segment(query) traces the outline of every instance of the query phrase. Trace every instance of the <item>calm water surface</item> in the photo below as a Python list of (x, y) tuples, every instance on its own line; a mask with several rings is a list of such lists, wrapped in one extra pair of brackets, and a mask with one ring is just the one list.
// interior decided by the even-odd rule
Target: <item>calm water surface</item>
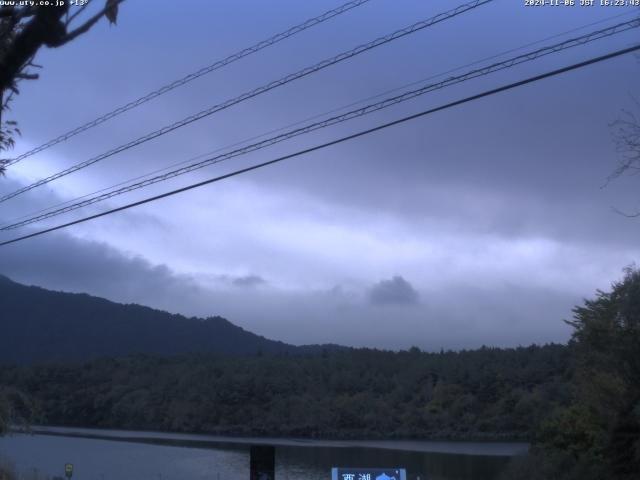
[(0, 456), (12, 460), (20, 471), (33, 475), (34, 469), (45, 475), (62, 475), (65, 463), (74, 463), (74, 480), (202, 480), (207, 479), (249, 480), (249, 443), (276, 444), (276, 480), (329, 480), (331, 466), (402, 467), (407, 469), (408, 479), (415, 480), (418, 474), (422, 480), (495, 480), (511, 456), (526, 452), (527, 444), (517, 443), (443, 442), (421, 441), (324, 441), (289, 439), (257, 439), (107, 430), (47, 428), (48, 433), (89, 435), (102, 438), (55, 436), (44, 434), (14, 434), (0, 439)]

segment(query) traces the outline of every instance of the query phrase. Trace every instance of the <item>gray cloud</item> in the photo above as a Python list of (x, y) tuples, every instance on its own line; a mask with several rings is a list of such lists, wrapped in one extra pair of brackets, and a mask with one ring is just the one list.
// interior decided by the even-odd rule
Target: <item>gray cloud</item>
[[(139, 256), (125, 254), (103, 243), (78, 239), (66, 234), (56, 234), (0, 249), (0, 273), (21, 282), (56, 290), (88, 293), (124, 303), (137, 303), (191, 316), (221, 315), (246, 329), (268, 337), (296, 344), (327, 342), (383, 348), (407, 348), (413, 344), (430, 351), (441, 348), (470, 348), (483, 344), (501, 346), (567, 340), (568, 329), (560, 320), (569, 316), (571, 307), (580, 300), (578, 295), (530, 286), (507, 286), (487, 280), (482, 289), (463, 283), (449, 284), (445, 287), (427, 289), (430, 301), (409, 309), (400, 301), (415, 300), (415, 288), (400, 276), (376, 283), (373, 288), (336, 286), (325, 289), (287, 290), (266, 284), (257, 289), (234, 287), (232, 282), (219, 280), (232, 275), (221, 274), (216, 277), (177, 273), (167, 266), (154, 264)], [(377, 300), (386, 302), (384, 308), (372, 303), (372, 291)]]
[(400, 304), (417, 304), (419, 297), (418, 292), (414, 289), (412, 285), (401, 276), (395, 276), (388, 280), (383, 280), (374, 285), (369, 291), (369, 298), (371, 303), (377, 305)]
[[(135, 302), (189, 315), (221, 315), (262, 335), (298, 343), (327, 341), (385, 347), (451, 348), (567, 340), (567, 329), (559, 322), (576, 302), (615, 279), (623, 266), (639, 259), (637, 222), (611, 213), (610, 206), (633, 211), (637, 204), (637, 178), (624, 178), (605, 189), (598, 188), (617, 163), (607, 124), (629, 105), (628, 92), (637, 92), (638, 62), (626, 57), (453, 109), (244, 176), (55, 234), (0, 249), (0, 273), (49, 288), (86, 292), (125, 302)], [(585, 9), (521, 16), (521, 4), (502, 2), (389, 45), (232, 108), (0, 205), (0, 218), (15, 217), (393, 88), (602, 18), (604, 9)], [(26, 83), (11, 112), (24, 132), (14, 153), (21, 152), (235, 50), (318, 13), (317, 3), (288, 1), (277, 13), (268, 2), (254, 2), (220, 13), (217, 2), (200, 1), (201, 16), (187, 19), (176, 2), (164, 2), (151, 20), (144, 3), (127, 5), (115, 30), (99, 24), (88, 36), (62, 49), (45, 50), (37, 61), (45, 66), (40, 81)], [(213, 74), (12, 167), (0, 183), (1, 193), (56, 171), (359, 43), (451, 7), (440, 2), (375, 2)], [(627, 44), (634, 31), (600, 45), (594, 43), (483, 79), (435, 92), (413, 102), (295, 140), (108, 202), (110, 207), (223, 173), (252, 161), (265, 160), (568, 63)], [(489, 37), (481, 32), (488, 21), (495, 27)], [(135, 71), (134, 79), (116, 75), (117, 71)], [(594, 85), (612, 85), (595, 95)], [(404, 277), (388, 279), (390, 272), (403, 272)], [(74, 72), (73, 88), (69, 88), (69, 72)], [(165, 36), (168, 27), (181, 35)], [(103, 210), (107, 203), (82, 212)], [(16, 234), (0, 232), (0, 240)], [(419, 303), (418, 290), (428, 301)]]
[(154, 265), (139, 255), (126, 255), (104, 243), (80, 240), (64, 234), (54, 234), (29, 242), (23, 242), (0, 249), (0, 272), (18, 282), (36, 285), (55, 290), (88, 293), (124, 303), (138, 303), (169, 307), (168, 303), (163, 305), (162, 299), (182, 300), (169, 308), (172, 312), (180, 311), (180, 307), (195, 297), (204, 294), (202, 289), (189, 275), (178, 275), (165, 265)]
[(248, 275), (244, 276), (237, 277), (232, 280), (233, 285), (240, 287), (254, 287), (266, 284), (266, 280), (261, 277), (257, 275)]
[[(18, 281), (54, 289), (89, 293), (125, 303), (134, 302), (190, 316), (222, 315), (242, 327), (268, 337), (298, 344), (328, 342), (387, 348), (405, 348), (415, 344), (428, 351), (443, 348), (471, 348), (482, 344), (502, 346), (567, 340), (569, 331), (560, 319), (570, 317), (571, 307), (617, 276), (631, 253), (569, 244), (531, 237), (512, 238), (462, 231), (438, 222), (408, 225), (400, 218), (336, 206), (328, 207), (309, 197), (293, 197), (297, 207), (284, 211), (281, 203), (291, 200), (287, 193), (261, 195), (261, 191), (236, 184), (217, 192), (228, 207), (223, 217), (211, 216), (206, 192), (192, 198), (190, 211), (194, 218), (173, 229), (167, 220), (182, 209), (179, 204), (163, 207), (164, 217), (142, 211), (120, 216), (68, 232), (45, 236), (0, 248), (0, 272)], [(189, 249), (174, 249), (184, 239), (183, 232), (198, 228), (201, 215), (207, 215), (210, 230), (190, 240)], [(237, 225), (222, 236), (216, 233), (242, 217), (247, 228)], [(404, 274), (374, 283), (393, 267)], [(235, 283), (259, 283), (259, 288), (242, 288)], [(418, 290), (430, 301), (416, 303)], [(598, 259), (586, 266), (583, 258)], [(60, 200), (46, 193), (46, 201)], [(24, 203), (25, 208), (34, 209), (36, 205)]]

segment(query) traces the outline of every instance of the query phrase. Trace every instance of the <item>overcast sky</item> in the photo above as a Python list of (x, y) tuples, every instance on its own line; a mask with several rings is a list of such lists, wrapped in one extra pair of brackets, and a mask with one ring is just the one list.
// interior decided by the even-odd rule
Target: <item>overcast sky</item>
[[(640, 60), (629, 55), (431, 115), (378, 133), (131, 210), (0, 249), (0, 272), (15, 280), (57, 290), (85, 292), (121, 302), (134, 302), (192, 316), (222, 315), (242, 327), (268, 337), (297, 344), (326, 342), (386, 348), (450, 349), (566, 341), (570, 333), (562, 319), (570, 317), (572, 307), (621, 277), (622, 268), (640, 260), (640, 220), (617, 215), (611, 208), (632, 212), (640, 207), (638, 177), (623, 178), (601, 188), (618, 161), (609, 126), (639, 93)], [(539, 44), (535, 48), (632, 18), (637, 8), (525, 7), (522, 1), (499, 0), (260, 96), (0, 205), (2, 222), (387, 91), (534, 42), (593, 23), (599, 23)], [(70, 45), (39, 53), (41, 80), (23, 83), (9, 116), (19, 121), (22, 132), (12, 157), (169, 82), (339, 4), (339, 0), (314, 1), (200, 0), (177, 2), (129, 0), (122, 5), (117, 27), (102, 23)], [(365, 5), (176, 90), (88, 132), (11, 167), (0, 183), (0, 193), (5, 193), (282, 76), (457, 5), (455, 1), (372, 0)], [(637, 43), (640, 36), (636, 30), (418, 98), (414, 101), (248, 155), (40, 224), (36, 228), (100, 211), (297, 150), (506, 83)], [(0, 232), (1, 241), (33, 230)]]

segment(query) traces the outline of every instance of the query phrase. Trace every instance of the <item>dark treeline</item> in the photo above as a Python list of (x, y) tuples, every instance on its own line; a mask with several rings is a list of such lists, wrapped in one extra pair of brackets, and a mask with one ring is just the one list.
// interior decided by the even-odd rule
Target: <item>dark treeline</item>
[(596, 298), (574, 309), (574, 320), (569, 322), (574, 330), (569, 346), (571, 357), (571, 398), (568, 405), (550, 410), (548, 415), (537, 427), (529, 456), (516, 460), (505, 474), (506, 479), (537, 480), (638, 480), (640, 476), (640, 270), (628, 269), (623, 280), (614, 284), (611, 292), (598, 292)]
[(481, 348), (475, 351), (424, 353), (415, 348), (402, 353), (364, 349), (304, 356), (215, 357), (206, 355), (193, 355), (169, 358), (141, 356), (97, 360), (74, 365), (0, 367), (0, 382), (26, 394), (35, 403), (37, 414), (35, 421), (58, 425), (248, 435), (362, 438), (438, 437), (457, 438), (527, 438), (549, 411), (567, 404), (569, 398), (568, 377), (569, 351), (561, 344), (512, 349)]

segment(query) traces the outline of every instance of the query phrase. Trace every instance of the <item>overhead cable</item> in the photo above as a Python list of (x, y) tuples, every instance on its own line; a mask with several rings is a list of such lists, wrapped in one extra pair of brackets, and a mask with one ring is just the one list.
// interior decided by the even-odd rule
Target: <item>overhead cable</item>
[(265, 148), (292, 138), (363, 116), (415, 98), (424, 94), (519, 65), (564, 50), (606, 38), (640, 26), (640, 17), (619, 24), (529, 52), (480, 68), (472, 70), (464, 74), (450, 77), (442, 81), (425, 85), (421, 87), (344, 113), (333, 117), (309, 124), (246, 146), (187, 165), (89, 198), (12, 223), (1, 226), (0, 230), (4, 231), (18, 228), (66, 213), (139, 189), (218, 163)]
[(633, 46), (612, 52), (577, 63), (496, 88), (417, 113), (321, 144), (264, 162), (203, 181), (118, 207), (113, 209), (41, 230), (16, 238), (0, 242), (0, 247), (4, 246), (65, 228), (149, 203), (236, 176), (293, 158), (317, 151), (383, 130), (396, 125), (402, 124), (415, 119), (506, 91), (598, 63), (640, 50), (640, 43)]
[(5, 160), (5, 166), (9, 166), (69, 139), (85, 131), (95, 127), (107, 121), (192, 81), (273, 45), (346, 12), (369, 2), (371, 0), (353, 0), (297, 25), (226, 57), (159, 88), (141, 97), (115, 109), (93, 120), (75, 128), (24, 153), (12, 159)]
[(65, 169), (5, 195), (0, 197), (0, 203), (4, 202), (21, 194), (87, 167), (112, 156), (166, 134), (247, 100), (299, 79), (356, 56), (375, 48), (424, 29), (467, 12), (495, 0), (475, 0), (450, 10), (396, 31), (350, 50), (342, 53), (245, 93), (239, 96), (208, 108), (115, 148)]

